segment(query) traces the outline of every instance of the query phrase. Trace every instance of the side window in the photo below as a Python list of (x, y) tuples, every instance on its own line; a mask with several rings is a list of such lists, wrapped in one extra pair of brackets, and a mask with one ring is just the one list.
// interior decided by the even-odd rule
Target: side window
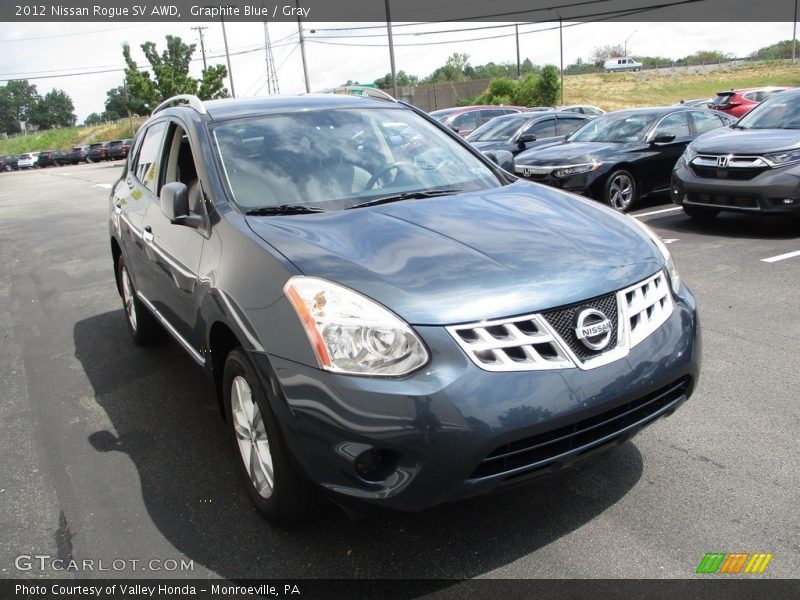
[(555, 126), (555, 119), (548, 119), (536, 122), (528, 126), (523, 132), (525, 134), (533, 134), (538, 139), (553, 137), (556, 135)]
[(680, 111), (669, 115), (663, 118), (657, 127), (656, 127), (653, 138), (661, 135), (673, 134), (676, 138), (688, 137), (690, 135), (686, 112)]
[(570, 118), (558, 118), (557, 123), (558, 135), (568, 135), (576, 131), (584, 125), (587, 121), (587, 119)]
[(464, 113), (456, 117), (450, 125), (460, 130), (464, 130), (468, 131), (473, 130), (477, 127), (476, 118), (476, 114), (473, 110), (473, 112)]
[(760, 102), (762, 99), (762, 95), (764, 95), (760, 92), (749, 92), (751, 93), (744, 94), (743, 97), (745, 99), (754, 102)]
[(141, 143), (135, 166), (134, 175), (136, 179), (153, 192), (156, 193), (157, 189), (157, 175), (160, 159), (160, 153), (165, 130), (166, 130), (166, 122), (162, 122), (153, 125), (146, 130), (144, 139)]
[(190, 211), (197, 212), (202, 201), (198, 193), (198, 176), (195, 162), (188, 137), (184, 129), (176, 123), (171, 123), (169, 127), (168, 139), (166, 149), (167, 155), (160, 178), (158, 192), (163, 184), (180, 182), (187, 185)]
[(480, 110), (481, 120), (481, 124), (485, 123), (494, 118), (498, 116), (503, 116), (501, 115), (507, 114), (507, 111), (501, 110)]
[(698, 135), (723, 126), (722, 119), (712, 113), (697, 111), (693, 111), (690, 113), (694, 126), (695, 130)]

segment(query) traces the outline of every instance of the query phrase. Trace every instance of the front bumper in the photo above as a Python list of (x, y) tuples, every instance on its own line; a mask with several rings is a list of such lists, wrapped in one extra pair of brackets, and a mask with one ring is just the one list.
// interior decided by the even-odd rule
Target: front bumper
[(700, 177), (687, 165), (681, 160), (673, 171), (671, 186), (671, 199), (677, 205), (694, 205), (745, 213), (800, 213), (800, 170), (797, 166), (767, 170), (748, 180), (738, 180), (708, 177)]
[(555, 167), (551, 167), (536, 165), (515, 165), (515, 174), (529, 181), (543, 184), (569, 192), (589, 197), (599, 198), (598, 192), (603, 174), (602, 170), (596, 170), (564, 177), (556, 177), (553, 173)]
[[(252, 355), (266, 383), (271, 377), (279, 385), (285, 402), (273, 408), (300, 469), (313, 481), (341, 500), (356, 500), (400, 510), (419, 511), (438, 504), (488, 492), (567, 467), (578, 460), (625, 441), (655, 419), (673, 412), (694, 391), (700, 368), (700, 337), (694, 298), (684, 285), (671, 316), (660, 328), (631, 350), (627, 357), (591, 370), (571, 369), (517, 372), (486, 372), (471, 362), (443, 327), (416, 327), (431, 352), (431, 362), (424, 368), (405, 378), (389, 379), (334, 375), (274, 356)], [(379, 481), (368, 481), (359, 476), (355, 464), (358, 454), (373, 448), (397, 459), (388, 475)]]

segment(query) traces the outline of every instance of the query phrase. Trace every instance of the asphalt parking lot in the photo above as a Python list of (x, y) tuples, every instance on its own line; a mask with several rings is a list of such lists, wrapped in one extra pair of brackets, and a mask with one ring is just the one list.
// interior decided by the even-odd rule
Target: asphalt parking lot
[[(150, 577), (385, 578), (690, 578), (706, 552), (767, 552), (775, 555), (762, 577), (796, 577), (800, 566), (800, 454), (798, 282), (800, 278), (800, 220), (724, 215), (707, 224), (694, 223), (660, 197), (650, 201), (636, 213), (668, 242), (683, 278), (697, 295), (704, 338), (704, 365), (698, 391), (677, 413), (645, 430), (630, 443), (589, 463), (509, 492), (437, 508), (418, 515), (385, 513), (355, 522), (333, 509), (312, 523), (292, 531), (271, 527), (255, 512), (242, 485), (211, 388), (190, 358), (172, 341), (150, 349), (137, 348), (129, 338), (113, 278), (106, 220), (109, 189), (122, 168), (118, 162), (0, 174), (0, 465), (0, 578), (65, 576), (51, 569), (18, 570), (16, 556), (40, 554), (55, 558), (192, 561), (193, 570), (157, 571), (130, 562), (114, 575)], [(83, 578), (110, 574), (83, 572)]]

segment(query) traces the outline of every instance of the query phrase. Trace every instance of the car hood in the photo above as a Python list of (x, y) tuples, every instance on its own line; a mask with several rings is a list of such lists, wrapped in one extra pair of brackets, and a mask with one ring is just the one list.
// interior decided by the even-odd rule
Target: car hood
[(630, 145), (626, 144), (599, 142), (566, 142), (541, 148), (535, 148), (527, 152), (523, 152), (515, 158), (515, 165), (559, 165), (586, 162), (596, 159), (600, 160), (624, 151)]
[(509, 146), (515, 146), (508, 141), (472, 141), (466, 140), (473, 146), (477, 149), (481, 151), (488, 151), (493, 150), (508, 149)]
[(800, 148), (800, 130), (770, 129), (749, 130), (745, 129), (720, 128), (701, 135), (691, 145), (692, 149), (699, 153), (720, 154), (760, 154), (796, 148)]
[(453, 324), (526, 313), (578, 302), (614, 291), (647, 277), (662, 267), (663, 260), (647, 234), (630, 224), (631, 217), (621, 215), (598, 204), (554, 189), (524, 181), (497, 189), (327, 213), (273, 217), (247, 217), (247, 223), (256, 234), (292, 262), (303, 274), (325, 278), (352, 288), (390, 308), (411, 324), (426, 325)]

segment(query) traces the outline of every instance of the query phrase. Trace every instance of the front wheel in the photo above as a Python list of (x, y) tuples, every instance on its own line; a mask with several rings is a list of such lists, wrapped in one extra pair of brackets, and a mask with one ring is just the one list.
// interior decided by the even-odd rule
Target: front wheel
[(131, 335), (136, 343), (140, 345), (148, 345), (163, 339), (163, 329), (155, 317), (144, 305), (139, 299), (134, 288), (125, 260), (120, 256), (118, 264), (118, 279), (122, 296), (127, 326)]
[(712, 219), (719, 214), (720, 210), (715, 208), (699, 206), (687, 205), (682, 206), (685, 213), (691, 218), (701, 220), (707, 220)]
[(280, 525), (288, 525), (306, 520), (316, 513), (320, 504), (320, 493), (294, 469), (287, 446), (270, 406), (270, 401), (277, 402), (278, 398), (271, 389), (265, 389), (249, 359), (240, 347), (230, 352), (225, 362), (223, 381), (224, 402), (230, 433), (239, 458), (239, 463), (249, 495), (260, 512), (270, 521)]
[(631, 173), (625, 170), (621, 169), (612, 173), (607, 180), (604, 189), (604, 201), (616, 210), (622, 213), (628, 212), (638, 199), (638, 188), (635, 179)]

